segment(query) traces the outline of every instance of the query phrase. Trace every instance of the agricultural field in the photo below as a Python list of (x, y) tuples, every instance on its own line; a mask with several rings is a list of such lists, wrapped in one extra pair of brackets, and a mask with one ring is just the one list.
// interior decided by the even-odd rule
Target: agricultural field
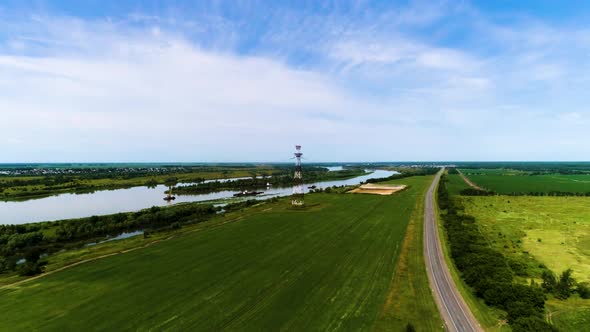
[[(520, 275), (530, 275), (540, 277), (541, 263), (557, 274), (569, 268), (573, 269), (573, 277), (579, 282), (590, 282), (590, 198), (578, 197), (489, 196), (467, 197), (463, 196), (459, 198), (467, 214), (475, 217), (480, 229), (493, 248), (502, 252), (520, 267)], [(563, 331), (586, 331), (590, 320), (590, 300), (584, 300), (575, 295), (566, 301), (550, 298), (547, 304), (547, 319)], [(521, 278), (521, 282), (527, 282), (528, 278)], [(518, 267), (512, 269), (518, 274)]]
[[(168, 329), (181, 330), (359, 330), (382, 329), (401, 330), (409, 321), (420, 330), (438, 330), (442, 324), (428, 290), (427, 279), (420, 260), (421, 246), (414, 241), (421, 241), (421, 202), (433, 176), (421, 176), (397, 180), (389, 183), (409, 185), (408, 189), (391, 196), (340, 194), (313, 194), (306, 197), (307, 209), (293, 210), (286, 199), (264, 205), (253, 213), (247, 209), (240, 214), (221, 216), (205, 223), (216, 227), (201, 228), (144, 248), (83, 264), (17, 285), (0, 288), (0, 306), (4, 319), (0, 320), (0, 330), (164, 330)], [(408, 286), (417, 287), (397, 297), (397, 291)], [(400, 267), (399, 253), (410, 258)], [(237, 218), (235, 222), (224, 223), (225, 218)], [(412, 311), (395, 311), (411, 305)], [(413, 232), (405, 232), (410, 224)]]
[(579, 174), (569, 175), (558, 174), (528, 175), (525, 173), (508, 173), (503, 170), (482, 170), (462, 169), (463, 173), (473, 182), (479, 186), (489, 190), (494, 191), (500, 194), (511, 194), (515, 193), (519, 194), (538, 193), (560, 192), (577, 193), (581, 194), (590, 193), (590, 175), (583, 175)]

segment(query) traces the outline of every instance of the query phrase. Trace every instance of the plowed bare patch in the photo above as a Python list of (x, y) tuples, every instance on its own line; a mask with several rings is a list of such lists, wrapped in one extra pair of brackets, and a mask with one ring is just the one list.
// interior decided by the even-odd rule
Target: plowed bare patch
[(406, 188), (406, 185), (384, 185), (370, 184), (366, 184), (350, 191), (350, 193), (363, 194), (389, 195), (400, 191)]

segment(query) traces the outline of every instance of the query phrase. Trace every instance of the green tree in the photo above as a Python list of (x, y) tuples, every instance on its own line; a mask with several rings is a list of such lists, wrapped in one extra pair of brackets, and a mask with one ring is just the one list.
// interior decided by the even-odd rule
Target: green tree
[(568, 269), (563, 271), (555, 288), (555, 296), (561, 299), (566, 299), (572, 294), (574, 285), (575, 285), (575, 281), (572, 275), (572, 269)]
[(556, 276), (555, 275), (552, 271), (548, 270), (544, 270), (542, 274), (542, 278), (543, 280), (542, 285), (541, 285), (544, 290), (549, 293), (553, 293), (555, 289), (557, 282)]

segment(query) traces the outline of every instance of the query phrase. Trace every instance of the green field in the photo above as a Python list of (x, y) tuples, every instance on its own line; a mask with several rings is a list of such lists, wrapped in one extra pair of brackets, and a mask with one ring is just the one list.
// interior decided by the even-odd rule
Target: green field
[[(395, 183), (410, 184), (410, 189), (393, 196), (338, 194), (315, 194), (307, 196), (308, 210), (291, 210), (286, 200), (266, 205), (256, 213), (245, 212), (240, 221), (189, 233), (145, 248), (84, 264), (22, 284), (0, 290), (0, 309), (3, 313), (0, 330), (169, 330), (366, 330), (383, 326), (384, 319), (391, 325), (386, 329), (399, 330), (410, 320), (420, 330), (430, 330), (442, 324), (437, 315), (421, 316), (422, 312), (432, 313), (434, 305), (430, 296), (422, 292), (396, 297), (396, 265), (408, 224), (432, 177), (403, 178)], [(398, 307), (405, 307), (404, 300), (413, 303), (416, 309), (407, 313), (391, 312)], [(411, 272), (423, 279), (423, 270), (412, 268)], [(215, 219), (207, 223), (219, 223), (229, 216)]]
[[(504, 253), (522, 266), (526, 275), (539, 276), (541, 271), (538, 263), (542, 263), (557, 274), (569, 268), (574, 270), (573, 276), (579, 282), (590, 281), (590, 198), (582, 197), (479, 196), (477, 197), (460, 197), (466, 213), (475, 217), (482, 233), (487, 237), (491, 246)], [(585, 331), (590, 321), (590, 300), (573, 298), (566, 301), (550, 300), (547, 306), (553, 323), (564, 331)], [(527, 278), (523, 278), (522, 282), (527, 282)]]
[(554, 191), (576, 193), (585, 193), (590, 192), (590, 175), (566, 175), (558, 174), (536, 175), (518, 175), (518, 173), (507, 173), (502, 170), (496, 170), (498, 173), (493, 172), (494, 170), (486, 170), (488, 173), (483, 173), (479, 170), (463, 169), (464, 174), (473, 182), (483, 188), (494, 191), (500, 194), (525, 193), (546, 193)]
[(463, 179), (459, 174), (448, 174), (447, 177), (448, 178), (447, 189), (451, 195), (458, 195), (460, 192), (462, 190), (470, 188), (470, 187)]

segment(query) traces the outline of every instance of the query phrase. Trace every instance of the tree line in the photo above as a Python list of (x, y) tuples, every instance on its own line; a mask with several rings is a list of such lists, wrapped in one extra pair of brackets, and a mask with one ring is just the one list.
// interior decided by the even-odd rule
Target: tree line
[(476, 296), (483, 299), (487, 305), (502, 309), (507, 312), (507, 319), (514, 332), (525, 331), (556, 331), (558, 330), (543, 319), (543, 315), (545, 304), (545, 295), (542, 287), (535, 285), (522, 285), (514, 282), (514, 273), (511, 267), (511, 260), (500, 252), (491, 248), (479, 230), (474, 217), (464, 214), (461, 207), (451, 199), (447, 189), (448, 178), (443, 175), (438, 188), (438, 202), (440, 209), (446, 212), (441, 215), (450, 246), (450, 254), (463, 279), (473, 290)]
[[(535, 192), (516, 192), (504, 193), (501, 195), (510, 196), (544, 196), (563, 197), (567, 197), (571, 196), (576, 197), (590, 197), (590, 192), (573, 192), (555, 191), (541, 192), (537, 191)], [(481, 190), (473, 188), (467, 188), (462, 190), (458, 193), (463, 196), (492, 196), (499, 195), (497, 192), (488, 190)]]

